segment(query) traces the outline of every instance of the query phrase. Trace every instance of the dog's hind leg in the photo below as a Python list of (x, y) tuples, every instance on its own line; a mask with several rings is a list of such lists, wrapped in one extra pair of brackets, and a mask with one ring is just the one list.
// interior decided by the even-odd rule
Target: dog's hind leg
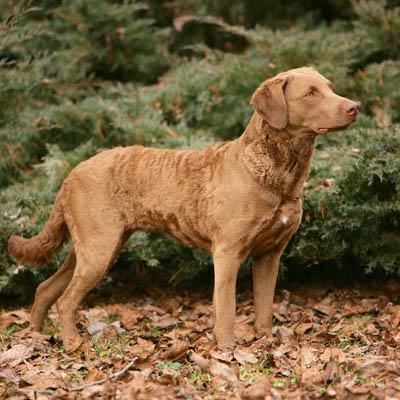
[(58, 270), (58, 271), (45, 281), (39, 285), (36, 291), (35, 300), (32, 309), (30, 326), (32, 330), (40, 331), (41, 327), (49, 309), (64, 291), (70, 282), (74, 272), (76, 261), (74, 249), (72, 246), (68, 255), (62, 266)]
[(81, 338), (76, 327), (76, 317), (77, 311), (82, 301), (86, 295), (102, 278), (106, 274), (113, 263), (120, 249), (126, 238), (122, 227), (113, 225), (111, 221), (103, 221), (104, 225), (106, 229), (92, 233), (92, 235), (78, 235), (79, 249), (75, 244), (76, 256), (76, 265), (74, 273), (69, 285), (57, 301), (57, 306), (61, 328), (61, 335), (66, 352), (71, 352), (78, 348), (82, 342)]

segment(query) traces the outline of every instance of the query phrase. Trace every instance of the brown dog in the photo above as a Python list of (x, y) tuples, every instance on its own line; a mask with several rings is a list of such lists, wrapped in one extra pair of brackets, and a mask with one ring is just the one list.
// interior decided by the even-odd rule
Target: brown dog
[(298, 228), (302, 214), (302, 190), (311, 165), (316, 137), (322, 133), (344, 129), (356, 120), (359, 108), (356, 103), (333, 93), (331, 83), (313, 68), (299, 68), (282, 73), (264, 82), (253, 95), (251, 103), (255, 111), (244, 133), (236, 140), (198, 151), (164, 150), (137, 146), (107, 150), (78, 165), (64, 182), (55, 202), (51, 215), (44, 228), (36, 237), (30, 239), (14, 236), (9, 239), (9, 251), (15, 258), (32, 265), (45, 264), (70, 234), (73, 245), (62, 267), (50, 278), (38, 286), (32, 311), (31, 328), (39, 331), (50, 306), (56, 301), (61, 325), (61, 334), (66, 351), (73, 351), (82, 343), (75, 324), (76, 312), (85, 296), (107, 272), (127, 238), (136, 230), (156, 230), (169, 235), (187, 245), (211, 252), (214, 260), (215, 280), (214, 296), (215, 312), (215, 336), (220, 347), (232, 347), (234, 343), (236, 277), (241, 262), (248, 256), (254, 257), (254, 273), (255, 327), (261, 333), (271, 334), (273, 298), (280, 256), (291, 237)]

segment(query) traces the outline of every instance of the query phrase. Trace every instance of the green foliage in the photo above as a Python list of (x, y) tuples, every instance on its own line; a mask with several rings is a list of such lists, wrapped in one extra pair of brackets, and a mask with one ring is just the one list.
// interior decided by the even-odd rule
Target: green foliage
[[(321, 151), (316, 157), (311, 176), (304, 198), (304, 216), (301, 228), (291, 244), (290, 252), (286, 254), (288, 263), (297, 262), (301, 259), (303, 263), (320, 264), (328, 261), (331, 266), (344, 267), (363, 265), (367, 273), (376, 269), (390, 273), (400, 273), (400, 196), (400, 128), (380, 130), (374, 129), (353, 129), (348, 132), (341, 146), (335, 147), (332, 154)], [(333, 179), (330, 186), (323, 186), (327, 179)]]
[[(311, 174), (305, 191), (303, 223), (284, 254), (281, 264), (289, 275), (291, 266), (321, 265), (326, 268), (351, 268), (355, 265), (366, 272), (374, 271), (399, 275), (399, 151), (400, 93), (398, 85), (400, 66), (400, 9), (395, 2), (331, 0), (323, 4), (311, 0), (266, 6), (247, 0), (238, 0), (228, 8), (223, 1), (196, 1), (178, 0), (174, 2), (145, 1), (77, 0), (57, 2), (50, 0), (27, 2), (8, 0), (1, 6), (0, 45), (0, 293), (22, 293), (59, 267), (65, 255), (66, 247), (53, 259), (50, 268), (32, 270), (18, 267), (6, 252), (7, 240), (13, 233), (31, 237), (41, 230), (62, 181), (76, 165), (105, 148), (139, 143), (148, 146), (197, 149), (239, 136), (245, 128), (252, 113), (249, 100), (256, 87), (265, 79), (281, 71), (305, 65), (312, 65), (334, 82), (336, 93), (363, 102), (362, 113), (355, 127), (338, 135), (330, 134), (319, 138)], [(155, 271), (175, 283), (191, 282), (202, 274), (210, 275), (212, 261), (209, 255), (182, 246), (167, 237), (156, 234), (135, 233), (124, 248), (116, 264), (130, 271)]]

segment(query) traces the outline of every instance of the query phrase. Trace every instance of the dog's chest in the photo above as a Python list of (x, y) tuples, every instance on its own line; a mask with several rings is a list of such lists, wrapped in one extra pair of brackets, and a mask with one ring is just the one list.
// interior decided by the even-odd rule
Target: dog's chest
[(287, 242), (296, 231), (300, 223), (302, 215), (302, 210), (301, 201), (294, 201), (285, 203), (278, 207), (273, 214), (267, 214), (264, 219), (262, 219), (255, 230), (254, 235), (251, 239), (252, 255), (260, 254), (278, 246), (285, 245)]

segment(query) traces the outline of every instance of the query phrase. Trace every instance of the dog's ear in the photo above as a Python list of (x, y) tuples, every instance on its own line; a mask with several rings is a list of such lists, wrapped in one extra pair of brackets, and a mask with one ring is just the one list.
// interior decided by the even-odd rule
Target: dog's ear
[(277, 129), (282, 129), (286, 127), (288, 118), (287, 111), (287, 106), (284, 92), (288, 79), (287, 77), (283, 78), (276, 78), (265, 81), (255, 92), (253, 95), (250, 103), (256, 112), (273, 127)]

